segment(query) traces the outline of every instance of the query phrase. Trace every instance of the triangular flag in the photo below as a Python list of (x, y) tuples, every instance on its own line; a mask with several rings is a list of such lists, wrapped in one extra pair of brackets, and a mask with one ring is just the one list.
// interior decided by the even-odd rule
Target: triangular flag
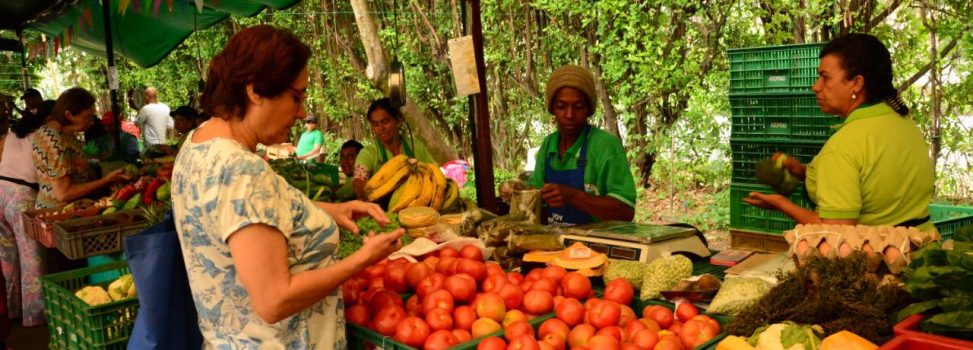
[(60, 37), (55, 37), (54, 42), (54, 54), (56, 57), (59, 53), (60, 47)]
[(120, 0), (119, 3), (119, 12), (124, 16), (127, 11), (128, 8), (131, 0)]
[(194, 0), (198, 11), (199, 12), (201, 13), (203, 10), (204, 4), (203, 0)]
[(173, 0), (166, 0), (168, 10), (171, 14), (173, 11)]
[(83, 15), (79, 15), (77, 18), (77, 20), (78, 28), (80, 32), (84, 32), (85, 31), (85, 27), (84, 22)]
[(158, 17), (158, 14), (159, 8), (161, 4), (161, 0), (154, 0), (152, 6), (152, 16), (154, 17)]
[(133, 7), (135, 12), (137, 13), (141, 13), (142, 7), (142, 1), (140, 0), (134, 0)]
[(66, 47), (70, 45), (71, 39), (72, 39), (74, 30), (73, 31), (73, 26), (69, 26), (66, 30), (64, 34), (63, 46)]

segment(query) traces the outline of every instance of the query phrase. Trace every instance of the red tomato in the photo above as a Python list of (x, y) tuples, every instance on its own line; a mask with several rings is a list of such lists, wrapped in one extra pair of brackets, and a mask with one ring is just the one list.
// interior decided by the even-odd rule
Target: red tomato
[(370, 294), (366, 301), (372, 314), (376, 314), (381, 310), (385, 309), (391, 306), (397, 306), (401, 308), (404, 307), (404, 303), (399, 295), (389, 290), (381, 289)]
[(608, 300), (603, 300), (594, 304), (593, 308), (587, 311), (587, 318), (589, 323), (597, 329), (601, 329), (603, 328), (617, 325), (620, 317), (621, 309), (616, 302)]
[(439, 257), (435, 256), (429, 256), (425, 258), (421, 261), (434, 270), (435, 270), (439, 260)]
[(683, 345), (687, 348), (692, 349), (714, 338), (719, 332), (719, 330), (711, 324), (706, 321), (697, 319), (698, 320), (690, 320), (682, 326), (681, 332), (677, 333)]
[(429, 294), (423, 301), (423, 314), (429, 314), (433, 310), (438, 308), (447, 310), (448, 312), (452, 312), (454, 307), (454, 300), (450, 293), (443, 289), (440, 289)]
[(535, 336), (533, 327), (526, 321), (516, 321), (504, 328), (504, 337), (507, 339), (515, 339), (522, 335), (528, 335), (533, 338)]
[(430, 327), (425, 321), (417, 317), (406, 317), (396, 327), (394, 339), (409, 346), (418, 347), (423, 345), (430, 333)]
[(493, 274), (495, 275), (490, 275), (482, 282), (481, 288), (483, 292), (496, 292), (504, 285), (508, 284), (506, 277), (502, 274)]
[(425, 319), (429, 326), (433, 330), (449, 330), (453, 329), (453, 319), (450, 311), (442, 308), (436, 308), (431, 310), (425, 315)]
[(523, 275), (518, 272), (507, 272), (506, 274), (508, 281), (509, 282), (513, 284), (520, 285), (526, 279)]
[(476, 311), (478, 316), (482, 318), (489, 318), (498, 321), (502, 321), (506, 313), (506, 309), (504, 301), (502, 297), (495, 293), (483, 293), (478, 296), (474, 302), (474, 308)]
[(525, 280), (536, 280), (542, 277), (542, 274), (544, 269), (542, 268), (535, 268), (528, 272), (526, 276)]
[(404, 264), (395, 264), (385, 270), (384, 279), (384, 285), (386, 289), (389, 289), (397, 293), (402, 293), (408, 290), (408, 284), (406, 278), (406, 268)]
[(517, 321), (529, 321), (528, 316), (521, 311), (522, 310), (510, 310), (505, 314), (504, 318), (501, 322), (501, 325), (505, 328), (511, 324)]
[(461, 273), (459, 274), (451, 275), (445, 279), (443, 287), (451, 294), (456, 301), (463, 302), (471, 301), (475, 297), (477, 288), (477, 282), (468, 274)]
[(459, 341), (451, 331), (445, 330), (438, 330), (429, 335), (424, 344), (423, 348), (427, 350), (445, 350), (459, 343)]
[(552, 296), (557, 294), (557, 283), (552, 279), (544, 277), (534, 281), (529, 290), (539, 290), (546, 291), (552, 295)]
[(436, 272), (441, 273), (447, 276), (451, 274), (448, 270), (450, 266), (455, 264), (457, 259), (456, 257), (440, 256), (436, 266)]
[(355, 277), (348, 280), (341, 285), (343, 300), (346, 305), (352, 305), (358, 302), (361, 294), (365, 289), (368, 284), (367, 279)]
[(648, 318), (652, 319), (657, 323), (660, 328), (664, 329), (668, 329), (673, 322), (673, 312), (667, 308), (663, 306), (657, 305), (646, 306), (643, 310), (642, 315), (643, 318)]
[(543, 322), (538, 329), (537, 337), (542, 338), (549, 334), (554, 334), (559, 335), (566, 339), (570, 331), (569, 325), (563, 321), (557, 318), (552, 318)]
[(633, 321), (627, 324), (624, 328), (625, 334), (628, 335), (628, 339), (632, 339), (637, 332), (642, 330), (649, 329), (643, 322)]
[(642, 350), (640, 347), (633, 343), (622, 343), (619, 349), (622, 350)]
[(465, 245), (459, 250), (459, 255), (464, 258), (474, 260), (480, 262), (482, 262), (484, 259), (482, 252), (480, 248), (474, 245)]
[(525, 311), (532, 314), (538, 315), (550, 312), (553, 308), (553, 297), (548, 291), (532, 290), (527, 292), (524, 296), (523, 306)]
[(623, 340), (627, 340), (628, 337), (623, 334), (623, 330), (617, 326), (610, 326), (601, 329), (596, 332), (596, 335), (606, 335), (616, 339), (620, 344)]
[(519, 337), (513, 338), (507, 348), (509, 350), (540, 350), (540, 347), (536, 340), (530, 335), (520, 335)]
[(661, 327), (654, 319), (648, 318), (641, 318), (643, 319), (639, 319), (640, 323), (641, 323), (647, 327), (645, 328), (655, 333), (663, 329)]
[(395, 306), (391, 306), (380, 310), (376, 313), (374, 321), (374, 329), (385, 336), (394, 336), (396, 332), (396, 327), (400, 322), (400, 321), (406, 317), (406, 313), (401, 307)]
[(506, 275), (505, 271), (503, 269), (500, 265), (494, 262), (488, 262), (484, 264), (486, 268), (488, 276), (496, 274), (499, 274)]
[(581, 300), (587, 298), (592, 291), (590, 279), (576, 272), (570, 272), (565, 274), (561, 282), (561, 285), (563, 289), (564, 296)]
[(405, 310), (409, 316), (417, 316), (422, 317), (423, 311), (422, 304), (418, 295), (413, 295), (407, 300)]
[(623, 305), (630, 305), (634, 296), (634, 289), (630, 282), (623, 278), (618, 278), (609, 282), (606, 286), (603, 299), (607, 300), (611, 300)]
[(424, 298), (430, 293), (434, 291), (442, 288), (446, 277), (442, 274), (437, 272), (429, 275), (420, 282), (416, 289), (416, 293), (420, 298)]
[(554, 333), (550, 333), (541, 337), (541, 343), (545, 343), (551, 345), (551, 348), (555, 350), (565, 350), (567, 343), (567, 332), (565, 335), (561, 335)]
[(491, 336), (485, 338), (481, 340), (476, 349), (479, 350), (506, 350), (507, 346), (506, 342), (502, 338), (495, 336)]
[(580, 324), (583, 320), (585, 312), (584, 306), (576, 299), (572, 298), (567, 298), (559, 304), (555, 310), (555, 314), (557, 318), (563, 321), (570, 326), (574, 326)]
[(627, 305), (620, 305), (621, 311), (619, 322), (619, 327), (624, 327), (630, 323), (638, 319), (634, 311)]
[(445, 246), (439, 250), (439, 256), (440, 258), (449, 257), (458, 258), (459, 256), (459, 251), (451, 247)]
[[(368, 281), (368, 285), (366, 289), (369, 290), (385, 289), (384, 284), (384, 279), (380, 276), (376, 278), (370, 278)], [(382, 269), (383, 273), (384, 273), (384, 268)]]
[(420, 283), (428, 276), (434, 273), (434, 268), (432, 268), (428, 265), (424, 263), (416, 263), (410, 265), (406, 271), (406, 280), (408, 285), (412, 290), (416, 290)]
[(463, 343), (472, 340), (472, 336), (470, 332), (466, 330), (462, 329), (454, 329), (450, 332), (458, 339), (459, 343)]
[(565, 269), (559, 266), (548, 266), (541, 273), (542, 277), (550, 279), (557, 283), (561, 281), (567, 272)]
[(524, 297), (524, 293), (522, 289), (518, 286), (512, 283), (508, 283), (499, 288), (497, 292), (503, 299), (505, 305), (508, 310), (517, 308), (521, 306), (523, 302)]
[(364, 270), (367, 275), (368, 280), (372, 280), (380, 278), (383, 276), (387, 265), (385, 264), (377, 264), (369, 267)]
[(605, 350), (618, 350), (619, 346), (619, 341), (611, 336), (605, 335), (595, 335), (589, 339), (586, 346), (592, 349)]
[(464, 273), (469, 275), (474, 278), (477, 283), (481, 282), (485, 280), (487, 276), (486, 268), (482, 261), (468, 259), (466, 258), (460, 258), (457, 263), (456, 270), (456, 274)]
[(633, 343), (634, 343), (643, 349), (653, 349), (659, 341), (659, 337), (656, 331), (652, 331), (648, 329), (644, 329), (635, 333), (632, 339)]
[(567, 299), (562, 295), (561, 290), (561, 289), (559, 286), (558, 291), (558, 295), (555, 295), (553, 301), (554, 299), (554, 304), (555, 308), (565, 299)]
[(501, 324), (492, 319), (488, 318), (479, 318), (472, 324), (471, 331), (473, 337), (476, 338), (495, 332), (502, 330)]
[(458, 306), (453, 310), (453, 315), (454, 327), (458, 329), (471, 330), (472, 324), (477, 318), (476, 312), (472, 307), (468, 306)]
[(676, 320), (675, 319), (668, 329), (670, 331), (673, 333), (678, 335), (682, 332), (682, 328), (684, 324), (683, 322)]
[(593, 337), (597, 333), (594, 327), (588, 324), (581, 324), (574, 327), (570, 332), (568, 338), (568, 343), (569, 347), (573, 349), (577, 347), (586, 346), (589, 339)]
[(676, 308), (675, 314), (677, 319), (683, 322), (687, 322), (688, 321), (699, 314), (697, 307), (693, 304), (689, 302), (681, 302)]
[(355, 324), (362, 325), (366, 325), (370, 317), (368, 307), (363, 304), (355, 304), (346, 309), (346, 317), (347, 321)]
[(692, 319), (697, 319), (702, 320), (707, 322), (717, 329), (718, 330), (722, 329), (721, 328), (720, 324), (714, 319), (706, 315), (698, 315), (691, 318)]
[(672, 336), (665, 336), (660, 338), (653, 350), (685, 350), (681, 343), (676, 337)]

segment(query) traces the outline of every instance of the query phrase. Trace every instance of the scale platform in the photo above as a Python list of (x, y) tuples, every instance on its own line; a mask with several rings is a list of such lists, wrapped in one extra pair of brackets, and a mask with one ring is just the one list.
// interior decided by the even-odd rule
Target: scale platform
[(698, 232), (695, 228), (611, 221), (579, 226), (562, 228), (561, 240), (564, 246), (569, 246), (575, 242), (579, 242), (598, 252), (605, 254), (612, 259), (641, 261), (647, 263), (652, 261), (668, 253), (687, 253), (704, 258), (711, 256), (710, 251), (698, 236)]

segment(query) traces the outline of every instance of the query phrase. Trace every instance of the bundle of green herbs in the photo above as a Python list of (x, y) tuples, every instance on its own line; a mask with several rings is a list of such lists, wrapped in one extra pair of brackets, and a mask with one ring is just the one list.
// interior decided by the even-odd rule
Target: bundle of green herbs
[(954, 233), (952, 241), (935, 242), (924, 245), (914, 253), (912, 263), (902, 272), (905, 289), (918, 301), (897, 314), (899, 320), (920, 312), (929, 316), (922, 321), (921, 327), (924, 331), (959, 338), (973, 340), (973, 226), (966, 226)]
[(801, 324), (821, 325), (827, 336), (845, 329), (880, 345), (892, 337), (893, 314), (910, 302), (909, 296), (902, 288), (890, 283), (883, 283), (876, 275), (868, 273), (866, 256), (861, 253), (854, 253), (846, 257), (835, 259), (813, 258), (789, 273), (778, 275), (779, 283), (757, 301), (753, 307), (738, 314), (726, 329), (728, 333), (748, 337), (761, 326), (789, 321)]
[[(371, 231), (378, 233), (392, 231), (400, 227), (396, 213), (387, 213), (391, 222), (384, 227), (379, 225), (377, 221), (370, 217), (365, 217), (357, 220), (356, 223), (359, 229), (360, 234), (355, 234), (342, 228), (340, 231), (340, 241), (337, 254), (339, 259), (343, 259), (352, 254), (361, 248), (363, 244), (363, 235), (367, 235)], [(407, 235), (403, 235), (401, 239), (403, 246), (408, 245), (413, 239)]]

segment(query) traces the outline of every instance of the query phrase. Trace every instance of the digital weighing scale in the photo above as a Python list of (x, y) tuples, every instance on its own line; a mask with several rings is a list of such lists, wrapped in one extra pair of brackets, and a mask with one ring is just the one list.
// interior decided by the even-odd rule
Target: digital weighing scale
[(641, 261), (647, 263), (661, 257), (666, 253), (686, 253), (704, 258), (710, 257), (711, 253), (700, 237), (696, 229), (688, 227), (642, 224), (628, 222), (610, 221), (580, 226), (560, 228), (562, 232), (560, 238), (564, 246), (569, 246), (575, 242), (579, 242), (598, 252), (605, 254), (612, 259)]

